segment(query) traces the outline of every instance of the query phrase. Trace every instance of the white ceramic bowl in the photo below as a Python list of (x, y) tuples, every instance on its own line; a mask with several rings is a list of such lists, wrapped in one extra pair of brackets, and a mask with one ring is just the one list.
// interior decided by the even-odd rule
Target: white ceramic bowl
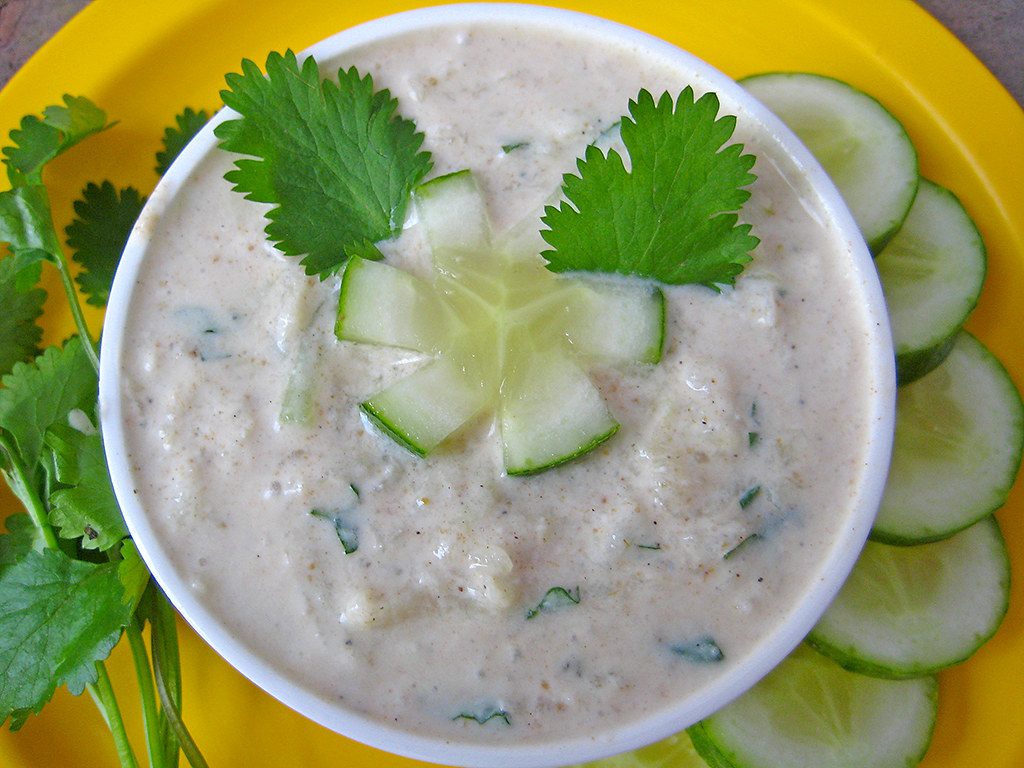
[[(385, 750), (433, 762), (463, 766), (535, 768), (587, 761), (657, 741), (712, 713), (759, 680), (794, 648), (812, 627), (845, 580), (865, 540), (883, 490), (891, 447), (895, 394), (892, 351), (884, 303), (871, 258), (844, 203), (825, 173), (793, 134), (730, 79), (689, 54), (649, 35), (594, 17), (537, 6), (472, 4), (429, 8), (380, 19), (346, 30), (305, 51), (322, 62), (360, 45), (436, 25), (501, 20), (531, 26), (570, 28), (574, 34), (635, 45), (651, 53), (699, 71), (719, 94), (744, 105), (747, 118), (758, 121), (803, 168), (841, 235), (852, 244), (855, 277), (861, 284), (875, 336), (871, 341), (870, 375), (877, 386), (867, 458), (869, 468), (850, 517), (833, 546), (819, 580), (808, 589), (785, 623), (766, 636), (755, 654), (697, 695), (678, 701), (639, 722), (629, 723), (597, 738), (569, 734), (562, 742), (505, 746), (455, 743), (413, 734), (363, 716), (301, 688), (275, 668), (272, 662), (253, 654), (197, 598), (168, 556), (168, 552), (133, 494), (122, 412), (121, 361), (133, 290), (149, 245), (146, 230), (138, 229), (128, 243), (115, 280), (106, 319), (100, 373), (100, 398), (102, 425), (113, 483), (131, 533), (150, 569), (183, 616), (214, 649), (252, 681), (289, 706), (330, 729)], [(193, 141), (163, 179), (145, 215), (157, 217), (185, 186), (191, 171), (206, 154), (217, 150), (212, 127), (235, 115), (224, 109)]]

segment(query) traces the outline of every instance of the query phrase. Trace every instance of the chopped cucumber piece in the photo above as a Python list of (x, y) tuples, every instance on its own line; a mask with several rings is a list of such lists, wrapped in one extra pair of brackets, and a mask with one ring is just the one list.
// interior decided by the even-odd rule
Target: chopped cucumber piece
[(851, 671), (888, 678), (920, 677), (964, 661), (995, 633), (1008, 608), (1010, 571), (1007, 547), (995, 519), (990, 517), (943, 541), (915, 546), (893, 546), (869, 541), (842, 590), (809, 637), (812, 645)]
[(893, 456), (888, 481), (870, 538), (891, 544), (914, 544), (943, 539), (975, 523), (1003, 505), (1019, 469), (1024, 438), (1024, 405), (1009, 375), (996, 358), (970, 334), (961, 331), (944, 363), (922, 378), (898, 391)]
[(362, 411), (379, 427), (400, 444), (422, 457), (426, 455), (478, 413), (486, 403), (487, 392), (449, 359), (443, 358), (430, 363), (361, 404)]
[(883, 680), (849, 672), (803, 645), (751, 690), (718, 712), (688, 729), (696, 750), (713, 768), (903, 768), (917, 764), (926, 752), (933, 732), (937, 707), (937, 684), (933, 676), (906, 680)]
[(434, 254), (435, 265), (442, 270), (446, 270), (465, 258), (478, 259), (489, 252), (491, 236), (490, 225), (485, 202), (474, 176), (469, 170), (463, 170), (432, 179), (419, 186), (414, 192), (417, 213)]
[(299, 348), (294, 366), (285, 389), (279, 419), (280, 424), (291, 424), (305, 426), (310, 426), (315, 421), (316, 401), (316, 371), (319, 366), (319, 358), (315, 355), (313, 346), (306, 345)]
[(657, 364), (661, 359), (665, 334), (665, 298), (660, 288), (629, 281), (602, 282), (587, 280), (582, 282), (577, 295), (570, 300), (566, 322), (566, 334), (576, 353), (603, 363), (614, 365), (636, 363)]
[(746, 78), (740, 83), (785, 122), (804, 143), (831, 177), (850, 209), (871, 251), (877, 254), (895, 234), (908, 214), (918, 188), (918, 161), (916, 151), (902, 124), (874, 98), (839, 80), (809, 73), (769, 73)]
[(341, 340), (405, 348), (429, 354), (439, 352), (452, 330), (451, 312), (438, 297), (432, 286), (407, 272), (381, 262), (352, 257), (348, 261), (341, 284), (335, 334)]
[(907, 219), (894, 237), (877, 257), (876, 264), (886, 298), (894, 339), (898, 379), (901, 385), (921, 377), (941, 363), (951, 348), (957, 333), (978, 301), (986, 271), (986, 250), (979, 231), (956, 196), (949, 190), (922, 178), (920, 187)]
[(583, 370), (565, 354), (550, 353), (527, 357), (510, 374), (502, 386), (502, 402), (500, 419), (506, 470), (509, 475), (533, 474), (561, 464), (588, 452), (612, 436), (620, 426), (611, 416), (597, 388)]

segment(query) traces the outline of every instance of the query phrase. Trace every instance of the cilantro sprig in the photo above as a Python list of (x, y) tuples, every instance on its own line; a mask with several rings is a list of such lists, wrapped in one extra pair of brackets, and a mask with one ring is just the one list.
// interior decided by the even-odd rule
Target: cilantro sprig
[(411, 191), (432, 168), (430, 154), (419, 150), (424, 139), (412, 122), (396, 115), (397, 102), (387, 90), (375, 91), (370, 75), (361, 76), (355, 68), (339, 70), (337, 81), (322, 80), (317, 64), (310, 56), (300, 65), (293, 51), (268, 55), (265, 76), (253, 61), (243, 60), (241, 74), (233, 73), (225, 77), (229, 88), (221, 93), (225, 104), (240, 113), (241, 118), (222, 123), (214, 130), (224, 149), (251, 157), (238, 159), (226, 178), (248, 199), (274, 205), (268, 213), (267, 237), (285, 254), (301, 257), (307, 273), (327, 277), (344, 264), (352, 248), (365, 253), (365, 244), (392, 238), (401, 231)]
[(542, 253), (553, 272), (590, 271), (633, 275), (670, 284), (697, 283), (714, 289), (733, 284), (759, 240), (750, 234), (750, 225), (739, 223), (737, 212), (751, 194), (745, 188), (756, 179), (750, 172), (755, 160), (739, 143), (725, 146), (735, 130), (735, 116), (718, 117), (719, 101), (715, 93), (707, 93), (695, 101), (693, 89), (687, 86), (675, 102), (667, 92), (656, 101), (648, 91), (641, 90), (620, 123), (621, 138), (629, 155), (629, 169), (614, 148), (605, 154), (592, 144), (577, 163), (578, 173), (563, 176), (564, 200), (557, 206), (546, 206), (541, 235), (552, 248)]
[[(180, 719), (180, 666), (173, 609), (154, 584), (128, 532), (113, 493), (97, 424), (98, 356), (74, 286), (76, 280), (93, 305), (104, 307), (122, 248), (146, 198), (130, 187), (119, 191), (109, 182), (87, 185), (75, 207), (77, 218), (67, 231), (72, 258), (83, 267), (75, 279), (54, 224), (44, 174), (48, 162), (109, 125), (104, 112), (84, 97), (65, 96), (62, 105), (45, 108), (42, 117), (23, 117), (2, 154), (11, 188), (0, 193), (0, 240), (8, 253), (0, 258), (0, 473), (26, 510), (5, 520), (7, 533), (0, 533), (0, 723), (15, 730), (45, 706), (59, 685), (76, 694), (88, 689), (110, 728), (122, 767), (139, 766), (104, 661), (121, 637), (128, 639), (137, 674), (150, 767), (176, 767), (182, 751), (192, 766), (206, 766)], [(37, 286), (45, 263), (57, 268), (78, 332), (60, 346), (38, 351), (43, 332), (38, 323), (46, 293)], [(141, 633), (146, 622), (151, 625), (152, 655), (148, 653)]]

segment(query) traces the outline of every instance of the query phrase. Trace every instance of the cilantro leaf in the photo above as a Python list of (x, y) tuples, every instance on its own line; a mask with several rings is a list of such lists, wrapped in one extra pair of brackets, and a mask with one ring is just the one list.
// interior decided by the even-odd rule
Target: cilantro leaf
[(9, 515), (4, 522), (9, 533), (0, 534), (0, 574), (8, 566), (12, 565), (19, 561), (30, 551), (34, 548), (37, 538), (37, 530), (29, 515), (22, 513)]
[(67, 244), (72, 250), (72, 258), (84, 267), (75, 279), (87, 297), (87, 303), (101, 307), (106, 305), (115, 271), (126, 242), (146, 200), (137, 190), (130, 186), (118, 191), (111, 182), (105, 181), (100, 185), (91, 182), (83, 189), (81, 198), (73, 203), (76, 219), (66, 228)]
[(375, 243), (365, 240), (364, 241), (347, 245), (344, 249), (346, 259), (354, 257), (370, 260), (380, 260), (384, 258), (383, 254)]
[(50, 492), (50, 520), (61, 537), (71, 539), (81, 538), (81, 546), (86, 549), (106, 550), (118, 544), (128, 533), (111, 485), (101, 439), (98, 433), (86, 434), (65, 424), (52, 425), (45, 435), (45, 444), (53, 451), (55, 481), (60, 486)]
[(19, 128), (9, 132), (14, 146), (3, 148), (4, 162), (8, 167), (8, 175), (12, 186), (41, 183), (42, 170), (46, 163), (87, 137), (109, 127), (105, 113), (87, 98), (63, 95), (64, 106), (49, 106), (44, 110), (42, 119), (32, 114), (22, 118)]
[[(28, 361), (39, 354), (39, 343), (42, 337), (42, 328), (34, 321), (42, 315), (46, 292), (33, 286), (39, 275), (38, 263), (34, 268), (21, 268), (16, 258), (9, 257), (0, 259), (0, 306), (3, 310), (0, 314), (0, 375), (10, 371), (15, 363)], [(31, 280), (26, 280), (26, 272)]]
[(0, 390), (0, 429), (6, 430), (13, 438), (27, 471), (39, 481), (44, 435), (53, 424), (66, 421), (69, 413), (74, 409), (82, 409), (90, 418), (94, 417), (98, 386), (97, 377), (78, 336), (70, 338), (63, 348), (50, 347), (32, 363), (17, 363), (10, 374), (3, 376), (3, 386)]
[(733, 283), (758, 241), (735, 214), (751, 194), (742, 188), (756, 179), (749, 171), (755, 161), (738, 143), (723, 147), (733, 134), (735, 117), (717, 117), (720, 102), (712, 92), (695, 101), (691, 87), (685, 88), (674, 105), (667, 92), (656, 103), (650, 93), (642, 89), (621, 123), (621, 137), (630, 157), (629, 171), (615, 149), (605, 154), (591, 144), (577, 164), (580, 175), (566, 174), (563, 178), (564, 202), (545, 208), (543, 238), (553, 248), (542, 253), (554, 272), (575, 271), (613, 272), (650, 278), (669, 284), (699, 283), (714, 289)]
[(125, 538), (122, 543), (120, 551), (121, 559), (117, 564), (117, 575), (123, 589), (122, 602), (126, 604), (130, 609), (129, 613), (134, 614), (136, 607), (140, 605), (143, 596), (150, 582), (150, 574), (135, 544), (131, 538)]
[(59, 550), (31, 551), (0, 573), (0, 604), (5, 608), (0, 614), (0, 725), (10, 717), (12, 731), (21, 726), (30, 713), (39, 711), (52, 696), (57, 686), (64, 684), (76, 695), (96, 679), (96, 661), (106, 658), (130, 618), (133, 605), (123, 600), (124, 588), (119, 580), (117, 563), (96, 564), (72, 559)]
[(220, 124), (215, 131), (225, 150), (255, 157), (236, 160), (236, 168), (225, 176), (247, 199), (275, 205), (268, 213), (267, 235), (285, 255), (302, 255), (307, 274), (331, 275), (346, 261), (346, 249), (389, 238), (400, 232), (412, 188), (420, 182), (432, 167), (429, 153), (419, 151), (424, 139), (412, 122), (396, 115), (397, 103), (387, 90), (374, 92), (371, 76), (360, 77), (355, 68), (338, 71), (338, 83), (321, 79), (316, 62), (308, 57), (300, 67), (294, 53), (268, 55), (265, 78), (253, 61), (242, 61), (242, 74), (229, 74), (226, 79), (230, 89), (221, 92), (225, 104), (239, 112), (243, 117)]
[(190, 141), (209, 120), (209, 114), (204, 110), (196, 111), (189, 107), (185, 107), (183, 112), (175, 116), (175, 126), (165, 128), (162, 141), (164, 149), (156, 154), (157, 164), (155, 170), (158, 175), (163, 176), (174, 160)]
[(23, 266), (45, 259), (57, 260), (61, 252), (61, 245), (54, 231), (48, 194), (42, 185), (24, 185), (0, 192), (0, 242), (7, 243), (11, 252)]

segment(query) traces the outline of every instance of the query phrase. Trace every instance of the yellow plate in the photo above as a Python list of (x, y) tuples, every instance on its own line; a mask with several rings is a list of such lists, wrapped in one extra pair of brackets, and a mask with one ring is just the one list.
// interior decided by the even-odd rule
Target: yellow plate
[[(989, 250), (989, 273), (983, 298), (968, 326), (1006, 363), (1019, 388), (1024, 388), (1024, 164), (1024, 112), (982, 65), (947, 31), (909, 0), (870, 2), (859, 0), (628, 0), (567, 0), (550, 3), (610, 18), (656, 34), (692, 52), (736, 78), (766, 70), (807, 70), (839, 77), (875, 95), (905, 123), (920, 153), (922, 173), (956, 192), (979, 225)], [(153, 157), (164, 129), (183, 106), (216, 108), (224, 73), (237, 70), (243, 55), (261, 62), (269, 50), (301, 49), (339, 30), (371, 18), (431, 3), (408, 0), (257, 2), (250, 0), (180, 0), (158, 3), (129, 0), (96, 0), (37, 54), (0, 94), (0, 136), (5, 137), (21, 115), (38, 112), (67, 93), (87, 95), (121, 125), (66, 154), (47, 170), (59, 227), (71, 219), (71, 203), (85, 182), (107, 179), (148, 191), (156, 182)], [(186, 719), (212, 766), (411, 766), (420, 764), (359, 746), (304, 719), (250, 685), (183, 626), (182, 633)], [(1024, 764), (1024, 610), (1024, 483), (1018, 483), (999, 517), (1012, 551), (1014, 583), (1010, 613), (997, 635), (969, 662), (941, 675), (940, 723), (925, 768), (1018, 768)], [(77, 700), (62, 692), (18, 733), (0, 732), (0, 764), (14, 767), (117, 765), (116, 757), (104, 725), (88, 696)], [(145, 758), (131, 662), (120, 647), (109, 665), (141, 759)], [(59, 341), (71, 328), (55, 281), (47, 314), (47, 343)], [(5, 490), (0, 497), (0, 516), (16, 510), (16, 502)], [(98, 328), (101, 317), (92, 313), (89, 321)]]

